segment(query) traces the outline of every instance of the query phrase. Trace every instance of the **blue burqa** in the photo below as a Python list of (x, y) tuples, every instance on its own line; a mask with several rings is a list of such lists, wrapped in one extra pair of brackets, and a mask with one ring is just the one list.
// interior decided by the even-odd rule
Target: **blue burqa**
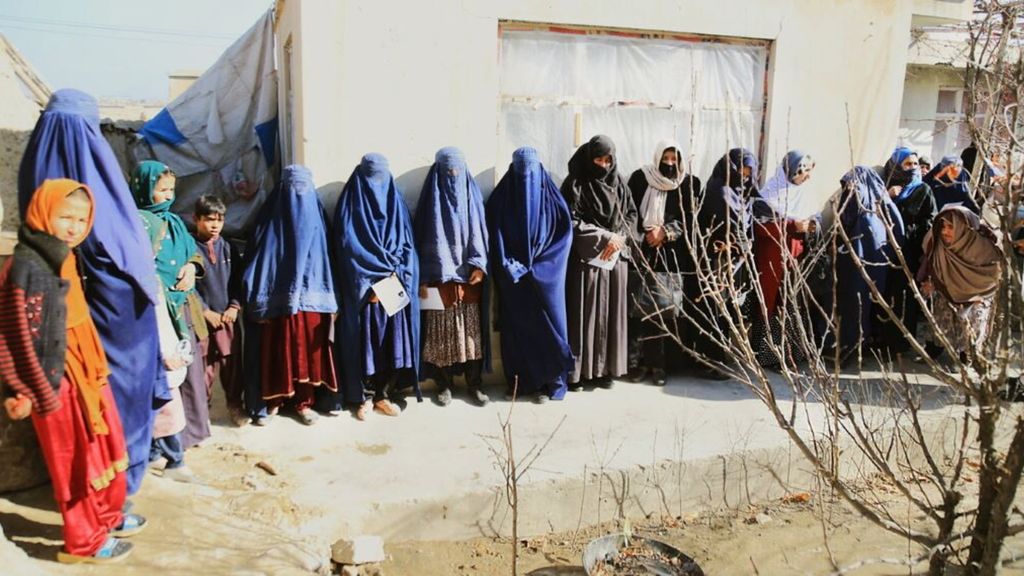
[[(487, 248), (488, 236), (482, 196), (460, 149), (447, 147), (438, 151), (424, 183), (417, 205), (413, 226), (420, 269), (420, 283), (427, 284), (453, 282), (467, 284), (474, 269), (488, 272)], [(480, 310), (484, 368), (490, 367), (490, 342), (488, 324), (489, 300), (489, 283), (485, 282)]]
[(34, 129), (23, 157), (18, 176), (19, 205), (23, 215), (34, 190), (47, 178), (71, 178), (89, 186), (95, 198), (95, 225), (80, 249), (87, 301), (106, 354), (111, 372), (109, 379), (124, 429), (130, 462), (127, 477), (129, 494), (135, 493), (141, 485), (148, 463), (155, 409), (171, 398), (160, 358), (155, 306), (157, 285), (152, 251), (125, 178), (109, 145), (100, 132), (97, 102), (90, 96), (77, 90), (65, 89), (54, 93)]
[(854, 346), (862, 339), (873, 337), (873, 310), (870, 286), (858, 268), (852, 254), (856, 254), (862, 262), (870, 281), (876, 285), (879, 292), (884, 296), (891, 262), (896, 260), (888, 235), (890, 225), (894, 239), (898, 243), (902, 241), (904, 232), (902, 217), (891, 199), (883, 182), (875, 170), (865, 166), (857, 166), (841, 178), (842, 191), (838, 212), (840, 223), (851, 242), (852, 251), (842, 242), (839, 247), (837, 261), (838, 287), (838, 307), (841, 317), (840, 343), (845, 349)]
[[(395, 334), (401, 332), (402, 338), (411, 340), (408, 350), (413, 371), (403, 370), (395, 388), (414, 387), (418, 400), (423, 399), (418, 385), (420, 302), (416, 296), (419, 283), (419, 264), (408, 210), (390, 172), (387, 160), (380, 154), (371, 153), (364, 156), (348, 180), (339, 198), (333, 224), (333, 236), (336, 250), (337, 276), (341, 299), (335, 357), (340, 362), (341, 388), (341, 402), (351, 405), (364, 402), (363, 375), (374, 354), (361, 334), (361, 314), (367, 306), (373, 284), (395, 274), (405, 289), (412, 297), (408, 306), (386, 321), (393, 321), (396, 325)], [(366, 311), (379, 318), (379, 304)], [(340, 408), (337, 398), (332, 408)]]
[(571, 214), (563, 196), (538, 159), (536, 149), (521, 148), (515, 151), (510, 168), (491, 194), (486, 204), (487, 223), (490, 233), (490, 263), (500, 302), (502, 363), (509, 389), (518, 381), (518, 395), (544, 393), (555, 399), (563, 399), (567, 389), (567, 377), (575, 365), (568, 338), (565, 283), (567, 266), (573, 238)]
[[(963, 161), (955, 155), (945, 156), (945, 157), (924, 176), (923, 182), (931, 188), (936, 202), (936, 210), (941, 211), (943, 207), (949, 204), (961, 204), (976, 214), (980, 214), (980, 208), (974, 199), (970, 187), (970, 174), (963, 166)], [(950, 167), (959, 168), (959, 174), (954, 178), (950, 178), (948, 171)]]
[(251, 319), (262, 320), (291, 316), (301, 311), (323, 313), (337, 313), (337, 306), (323, 208), (316, 191), (310, 170), (302, 166), (292, 164), (283, 170), (280, 184), (263, 209), (252, 237), (242, 277), (244, 308)]

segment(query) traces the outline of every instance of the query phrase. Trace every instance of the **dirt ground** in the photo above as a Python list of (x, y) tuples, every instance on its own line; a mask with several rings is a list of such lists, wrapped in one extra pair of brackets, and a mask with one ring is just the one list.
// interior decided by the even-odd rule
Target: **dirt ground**
[[(645, 520), (632, 527), (634, 534), (671, 544), (696, 560), (707, 575), (780, 575), (831, 574), (835, 569), (829, 560), (829, 547), (838, 567), (852, 567), (856, 562), (906, 557), (908, 545), (841, 506), (831, 507), (827, 548), (816, 502), (803, 503), (776, 502), (742, 510), (707, 511), (686, 517)], [(511, 574), (511, 540), (482, 538), (460, 542), (402, 542), (386, 546), (391, 558), (383, 565), (387, 575), (438, 574), (457, 576)], [(532, 576), (586, 576), (582, 566), (583, 547), (595, 537), (619, 531), (613, 523), (569, 533), (555, 534), (520, 541), (520, 574)], [(906, 566), (875, 563), (848, 572), (860, 576), (891, 576), (923, 573), (923, 566), (918, 566), (912, 571)], [(1024, 574), (1023, 558), (1004, 566), (1004, 574)], [(1024, 555), (1024, 539), (1018, 538), (1008, 544), (1008, 548)]]

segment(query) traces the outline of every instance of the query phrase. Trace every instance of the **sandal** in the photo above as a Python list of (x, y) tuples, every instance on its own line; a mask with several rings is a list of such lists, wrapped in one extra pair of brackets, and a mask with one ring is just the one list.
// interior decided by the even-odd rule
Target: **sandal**
[(319, 415), (313, 410), (309, 408), (305, 408), (298, 411), (298, 416), (300, 420), (303, 424), (307, 426), (311, 426), (318, 421)]
[(77, 564), (81, 563), (90, 564), (102, 564), (119, 562), (125, 559), (130, 553), (132, 549), (132, 544), (116, 538), (110, 537), (93, 555), (77, 555), (64, 552), (63, 550), (58, 552), (57, 557), (58, 562), (66, 564)]
[(123, 514), (123, 520), (119, 525), (110, 531), (110, 535), (119, 538), (129, 537), (137, 534), (144, 530), (148, 523), (145, 517), (137, 514), (129, 514)]
[(355, 416), (357, 420), (361, 421), (365, 421), (369, 413), (372, 409), (373, 405), (371, 401), (367, 400), (361, 404), (355, 412)]
[(373, 406), (374, 411), (379, 412), (384, 415), (396, 417), (401, 413), (401, 409), (390, 401), (386, 399), (374, 401)]

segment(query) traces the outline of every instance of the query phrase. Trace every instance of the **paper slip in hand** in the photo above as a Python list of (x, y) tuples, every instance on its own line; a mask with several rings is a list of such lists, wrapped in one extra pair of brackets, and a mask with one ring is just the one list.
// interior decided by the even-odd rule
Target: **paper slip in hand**
[(587, 262), (591, 265), (604, 270), (611, 270), (614, 268), (618, 261), (621, 251), (616, 251), (609, 260), (605, 260), (601, 259), (600, 256), (594, 258)]
[(410, 303), (410, 299), (405, 289), (397, 277), (398, 276), (392, 275), (372, 285), (371, 287), (374, 293), (378, 298), (389, 317), (401, 310)]
[(443, 311), (445, 308), (438, 288), (432, 287), (426, 287), (427, 296), (420, 299), (420, 310), (439, 310)]

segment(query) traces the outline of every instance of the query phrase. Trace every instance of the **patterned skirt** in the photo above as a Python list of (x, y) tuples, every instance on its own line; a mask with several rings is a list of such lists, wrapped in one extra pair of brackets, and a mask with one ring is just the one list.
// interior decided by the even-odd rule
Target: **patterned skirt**
[(423, 352), (423, 360), (439, 367), (446, 367), (483, 358), (483, 346), (479, 304), (465, 302), (443, 310), (429, 310), (423, 312), (423, 333), (426, 340)]

